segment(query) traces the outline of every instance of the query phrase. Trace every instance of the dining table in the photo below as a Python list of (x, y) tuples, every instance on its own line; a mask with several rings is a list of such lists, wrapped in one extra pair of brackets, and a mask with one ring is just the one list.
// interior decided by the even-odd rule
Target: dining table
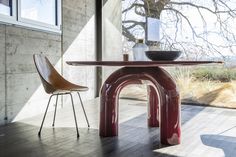
[(67, 61), (66, 63), (73, 66), (94, 66), (101, 67), (105, 66), (116, 67), (120, 67), (112, 73), (108, 77), (104, 82), (101, 88), (100, 95), (100, 108), (99, 135), (103, 137), (110, 137), (118, 135), (119, 125), (119, 94), (122, 89), (126, 86), (130, 84), (146, 84), (148, 88), (147, 93), (148, 97), (147, 114), (147, 123), (149, 127), (160, 127), (160, 143), (167, 145), (173, 145), (180, 144), (181, 140), (181, 107), (180, 96), (178, 88), (175, 81), (171, 75), (163, 67), (192, 66), (210, 64), (221, 64), (224, 62), (218, 61)]

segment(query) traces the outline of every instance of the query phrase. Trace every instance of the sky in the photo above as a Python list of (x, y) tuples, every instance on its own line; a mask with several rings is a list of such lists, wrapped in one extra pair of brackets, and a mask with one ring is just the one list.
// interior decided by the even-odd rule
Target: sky
[(38, 21), (50, 24), (55, 25), (55, 19), (56, 17), (55, 12), (56, 14), (55, 8), (56, 8), (55, 4), (55, 0), (22, 0), (21, 3), (21, 8), (22, 10), (21, 15), (22, 17), (34, 20), (37, 19)]
[[(199, 16), (198, 10), (194, 10), (191, 8), (184, 7), (180, 8), (176, 8), (185, 14), (191, 22), (194, 28), (197, 32), (201, 32), (203, 33), (206, 31), (214, 32), (218, 32), (219, 30), (219, 25), (216, 24), (216, 18), (213, 14), (206, 11), (202, 11), (202, 15), (203, 14), (206, 21), (207, 21), (207, 25), (204, 25), (203, 20), (202, 22), (201, 16)], [(171, 16), (167, 12), (163, 11), (161, 15), (161, 19), (162, 25), (161, 32), (165, 28), (165, 32), (169, 34), (169, 35), (174, 34), (176, 30), (176, 26), (170, 21), (173, 21), (173, 16)], [(187, 22), (183, 20), (181, 24), (182, 25), (178, 25), (178, 29), (179, 31), (177, 39), (184, 42), (189, 41), (193, 42), (192, 36), (192, 32)], [(222, 45), (227, 45), (228, 43), (220, 38), (216, 34), (212, 33), (209, 34), (204, 36), (206, 38), (210, 41), (211, 41), (215, 44)], [(122, 18), (124, 21), (124, 16), (125, 18), (130, 20), (145, 21), (145, 18), (135, 15), (134, 10), (127, 13), (125, 17), (124, 14)], [(213, 8), (212, 1), (208, 0), (198, 0), (200, 1), (192, 0), (185, 0), (190, 2), (192, 1), (196, 4), (202, 5), (206, 7)], [(236, 19), (229, 21), (227, 28), (228, 26), (230, 31), (236, 34)], [(234, 48), (234, 53), (232, 53), (226, 49), (220, 48), (218, 48), (218, 50), (223, 52), (225, 56), (236, 56), (236, 51)], [(131, 4), (136, 0), (126, 0), (122, 5), (123, 9)], [(144, 32), (142, 31), (135, 31), (135, 36), (138, 38), (144, 38)], [(233, 2), (229, 4), (232, 8), (236, 8), (236, 1), (231, 0)], [(197, 38), (195, 42), (197, 42), (201, 45), (207, 45), (202, 41), (198, 39)], [(219, 55), (217, 52), (213, 54), (217, 56)], [(181, 2), (181, 0), (177, 1)], [(159, 33), (162, 34), (162, 32)], [(208, 26), (206, 27), (203, 26)]]

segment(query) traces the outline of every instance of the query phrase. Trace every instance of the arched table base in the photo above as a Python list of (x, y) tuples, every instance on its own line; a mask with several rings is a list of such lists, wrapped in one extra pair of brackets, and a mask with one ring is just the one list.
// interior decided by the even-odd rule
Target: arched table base
[(160, 121), (159, 114), (159, 104), (158, 93), (157, 93), (155, 88), (153, 86), (149, 85), (147, 87), (148, 104), (148, 126), (151, 127), (159, 127), (159, 119)]
[(100, 136), (107, 137), (114, 136), (118, 136), (118, 120), (119, 94), (123, 87), (129, 84), (140, 83), (143, 81), (149, 81), (148, 95), (149, 93), (148, 118), (148, 125), (151, 127), (155, 127), (160, 125), (160, 139), (162, 144), (171, 145), (179, 144), (181, 132), (180, 127), (180, 100), (178, 91), (175, 83), (169, 74), (164, 70), (158, 67), (125, 67), (116, 71), (106, 79), (101, 90), (100, 123)]

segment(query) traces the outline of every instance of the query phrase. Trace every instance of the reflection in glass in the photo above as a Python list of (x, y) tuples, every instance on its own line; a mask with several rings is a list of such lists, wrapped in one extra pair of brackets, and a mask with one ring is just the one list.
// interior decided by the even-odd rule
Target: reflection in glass
[(54, 0), (22, 0), (20, 5), (21, 9), (21, 17), (23, 18), (32, 20), (49, 24), (53, 25), (57, 25), (56, 16), (56, 1)]
[[(147, 35), (152, 38), (154, 36), (150, 36), (147, 31), (147, 9), (145, 4), (146, 4), (144, 0), (125, 0), (127, 1), (122, 1), (122, 40), (123, 45), (122, 49), (123, 53), (127, 53), (132, 55), (132, 48), (135, 44), (135, 41), (138, 39), (142, 39), (146, 45), (147, 44), (149, 46), (147, 42)], [(132, 57), (135, 58), (135, 56)]]
[(160, 41), (160, 20), (156, 18), (147, 17), (147, 40), (150, 41), (158, 41), (156, 42)]
[(10, 16), (11, 15), (12, 5), (12, 0), (0, 0), (0, 14), (6, 15)]

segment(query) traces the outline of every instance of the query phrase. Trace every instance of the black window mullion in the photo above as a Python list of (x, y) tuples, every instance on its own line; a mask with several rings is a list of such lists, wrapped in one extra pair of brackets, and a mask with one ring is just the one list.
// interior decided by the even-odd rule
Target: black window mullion
[(56, 6), (55, 11), (56, 13), (55, 14), (56, 18), (55, 16), (55, 25), (58, 26), (58, 0), (55, 0), (55, 8)]
[(10, 16), (13, 16), (13, 11), (12, 0), (9, 0), (10, 13)]

